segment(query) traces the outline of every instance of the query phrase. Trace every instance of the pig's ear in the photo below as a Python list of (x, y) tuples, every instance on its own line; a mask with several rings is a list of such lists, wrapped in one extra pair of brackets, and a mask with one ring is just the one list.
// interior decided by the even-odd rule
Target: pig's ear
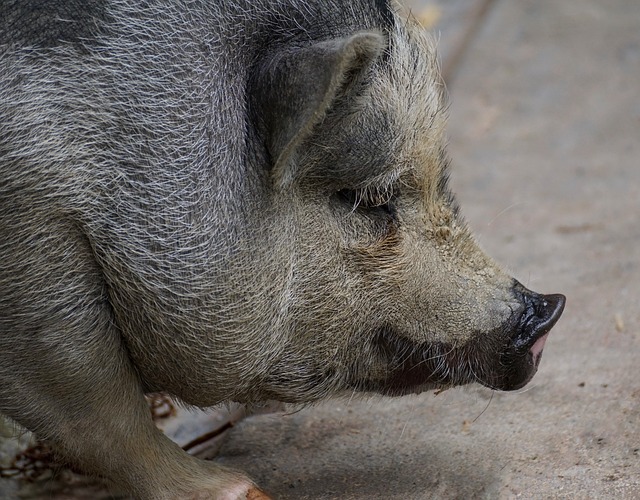
[(295, 168), (297, 148), (303, 140), (309, 136), (314, 126), (322, 120), (344, 84), (366, 68), (381, 54), (385, 47), (385, 39), (379, 32), (359, 32), (349, 37), (319, 42), (307, 47), (286, 50), (273, 57), (258, 73), (253, 91), (256, 107), (258, 126), (271, 157), (274, 177), (281, 187), (288, 185), (296, 176)]

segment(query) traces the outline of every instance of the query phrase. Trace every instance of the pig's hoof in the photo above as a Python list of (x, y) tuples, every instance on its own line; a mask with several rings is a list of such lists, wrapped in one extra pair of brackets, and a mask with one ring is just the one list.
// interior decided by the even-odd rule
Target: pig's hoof
[(239, 484), (237, 486), (225, 488), (223, 491), (201, 491), (195, 492), (186, 497), (189, 500), (271, 500), (271, 497), (253, 485)]
[(271, 498), (262, 491), (255, 487), (250, 489), (247, 493), (246, 498), (248, 500), (271, 500)]

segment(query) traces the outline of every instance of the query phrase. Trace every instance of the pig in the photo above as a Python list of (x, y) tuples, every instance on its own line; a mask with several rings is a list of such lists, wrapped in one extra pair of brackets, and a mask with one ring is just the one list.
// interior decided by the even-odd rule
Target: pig
[(54, 445), (75, 466), (111, 481), (138, 499), (268, 498), (245, 474), (191, 457), (155, 428), (144, 400), (145, 393), (163, 391), (186, 404), (207, 407), (227, 401), (255, 404), (269, 399), (302, 405), (348, 391), (396, 396), (475, 382), (500, 391), (522, 388), (536, 371), (547, 335), (562, 313), (565, 297), (530, 292), (481, 251), (465, 223), (449, 186), (445, 131), (447, 99), (431, 37), (384, 0), (229, 0), (63, 1), (27, 0), (1, 4), (0, 50), (0, 411)]

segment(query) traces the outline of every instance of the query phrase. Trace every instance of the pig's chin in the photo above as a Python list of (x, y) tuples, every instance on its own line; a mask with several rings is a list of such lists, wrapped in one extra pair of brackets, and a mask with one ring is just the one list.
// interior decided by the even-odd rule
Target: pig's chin
[(465, 346), (457, 347), (443, 343), (416, 343), (388, 328), (384, 328), (375, 335), (375, 352), (379, 362), (385, 366), (384, 375), (369, 379), (355, 381), (351, 386), (363, 391), (380, 393), (389, 396), (397, 396), (462, 385), (477, 382), (491, 389), (507, 391), (520, 389), (532, 379), (537, 370), (548, 332), (533, 340), (527, 347), (514, 347), (507, 332), (503, 329), (478, 335)]
[(541, 295), (526, 289), (515, 281), (514, 294), (522, 305), (502, 326), (488, 332), (476, 332), (465, 345), (456, 346), (444, 343), (418, 343), (389, 327), (382, 328), (371, 335), (375, 364), (384, 368), (374, 372), (381, 375), (365, 380), (358, 380), (354, 386), (363, 390), (379, 392), (388, 395), (399, 395), (419, 392), (434, 388), (461, 385), (472, 382), (478, 382), (492, 389), (508, 391), (523, 388), (536, 373), (548, 334), (563, 312), (566, 297), (559, 295)]
[(457, 349), (448, 344), (442, 343), (414, 342), (392, 328), (385, 327), (380, 329), (372, 335), (374, 356), (376, 365), (382, 366), (382, 370), (376, 370), (377, 376), (366, 379), (360, 379), (351, 384), (357, 389), (368, 392), (375, 392), (390, 396), (398, 396), (430, 390), (466, 384), (478, 380), (470, 366), (465, 360), (466, 349)]

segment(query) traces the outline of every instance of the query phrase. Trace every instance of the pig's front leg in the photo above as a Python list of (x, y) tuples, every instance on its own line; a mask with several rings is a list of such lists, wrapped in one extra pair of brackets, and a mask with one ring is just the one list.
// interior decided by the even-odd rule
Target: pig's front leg
[[(59, 452), (86, 473), (104, 477), (125, 488), (137, 499), (265, 499), (248, 478), (215, 464), (191, 457), (155, 428), (135, 372), (128, 360), (116, 330), (102, 313), (92, 318), (97, 330), (81, 333), (70, 324), (51, 325), (51, 330), (43, 334), (54, 342), (56, 337), (65, 337), (60, 346), (47, 349), (31, 346), (27, 351), (19, 350), (8, 355), (6, 351), (1, 355), (2, 365), (14, 367), (14, 378), (3, 369), (1, 385), (12, 390), (4, 394), (2, 410), (41, 437), (51, 441)], [(28, 364), (15, 358), (26, 355), (34, 356), (28, 370), (17, 368)], [(72, 346), (65, 345), (75, 333), (85, 338)]]
[[(247, 477), (212, 463), (191, 457), (156, 428), (144, 397), (141, 383), (115, 323), (105, 287), (98, 268), (86, 259), (76, 257), (85, 243), (82, 238), (64, 237), (30, 241), (30, 245), (44, 248), (22, 248), (20, 241), (15, 242), (14, 258), (5, 258), (0, 286), (0, 296), (3, 300), (0, 317), (0, 410), (54, 445), (57, 450), (83, 471), (106, 478), (125, 488), (137, 499), (254, 499), (265, 498)], [(18, 269), (26, 264), (33, 272), (31, 281), (21, 276)]]

